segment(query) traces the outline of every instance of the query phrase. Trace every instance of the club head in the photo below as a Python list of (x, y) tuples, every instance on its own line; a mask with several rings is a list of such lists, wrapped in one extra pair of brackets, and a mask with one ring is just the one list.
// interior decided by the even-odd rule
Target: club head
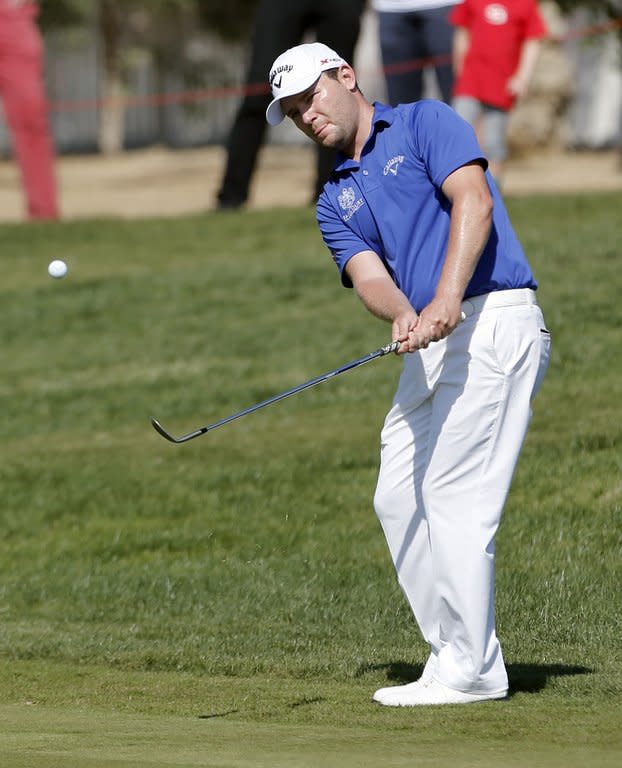
[(151, 423), (155, 430), (163, 437), (170, 442), (177, 444), (183, 443), (188, 441), (205, 433), (208, 429), (203, 428), (179, 437), (175, 437), (164, 428), (159, 421), (152, 417), (151, 419)]
[(151, 423), (155, 430), (163, 437), (167, 440), (174, 443), (179, 441), (171, 435), (155, 418), (151, 418)]

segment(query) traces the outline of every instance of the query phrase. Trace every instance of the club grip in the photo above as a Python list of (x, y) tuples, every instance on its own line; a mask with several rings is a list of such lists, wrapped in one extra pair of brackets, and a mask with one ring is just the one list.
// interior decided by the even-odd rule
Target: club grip
[(400, 345), (400, 341), (395, 341), (381, 348), (381, 354), (384, 355), (395, 352), (399, 349)]

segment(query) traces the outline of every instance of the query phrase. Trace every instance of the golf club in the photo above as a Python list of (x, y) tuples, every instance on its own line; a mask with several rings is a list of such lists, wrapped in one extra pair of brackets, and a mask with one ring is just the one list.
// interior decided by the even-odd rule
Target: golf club
[(152, 417), (151, 422), (155, 430), (163, 437), (169, 441), (177, 444), (186, 442), (215, 429), (243, 416), (247, 415), (267, 406), (293, 395), (377, 358), (398, 350), (401, 342), (395, 341), (342, 366), (269, 398), (211, 424), (184, 435), (176, 437), (167, 431), (158, 420)]

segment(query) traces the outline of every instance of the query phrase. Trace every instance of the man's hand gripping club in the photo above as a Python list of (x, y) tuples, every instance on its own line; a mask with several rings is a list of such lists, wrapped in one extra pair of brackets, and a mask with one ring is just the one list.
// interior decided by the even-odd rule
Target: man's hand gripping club
[(461, 302), (437, 296), (418, 314), (412, 308), (397, 315), (392, 324), (392, 340), (402, 342), (397, 354), (413, 352), (426, 348), (431, 343), (447, 337), (459, 324), (465, 318), (461, 310)]

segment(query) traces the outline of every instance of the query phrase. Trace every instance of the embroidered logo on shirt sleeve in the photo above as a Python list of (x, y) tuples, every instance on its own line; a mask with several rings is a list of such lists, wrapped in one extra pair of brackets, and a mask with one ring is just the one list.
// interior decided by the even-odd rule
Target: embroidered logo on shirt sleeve
[(364, 203), (363, 199), (361, 198), (356, 199), (356, 193), (352, 187), (343, 187), (337, 199), (341, 208), (345, 211), (345, 215), (342, 217), (344, 222), (348, 221)]

